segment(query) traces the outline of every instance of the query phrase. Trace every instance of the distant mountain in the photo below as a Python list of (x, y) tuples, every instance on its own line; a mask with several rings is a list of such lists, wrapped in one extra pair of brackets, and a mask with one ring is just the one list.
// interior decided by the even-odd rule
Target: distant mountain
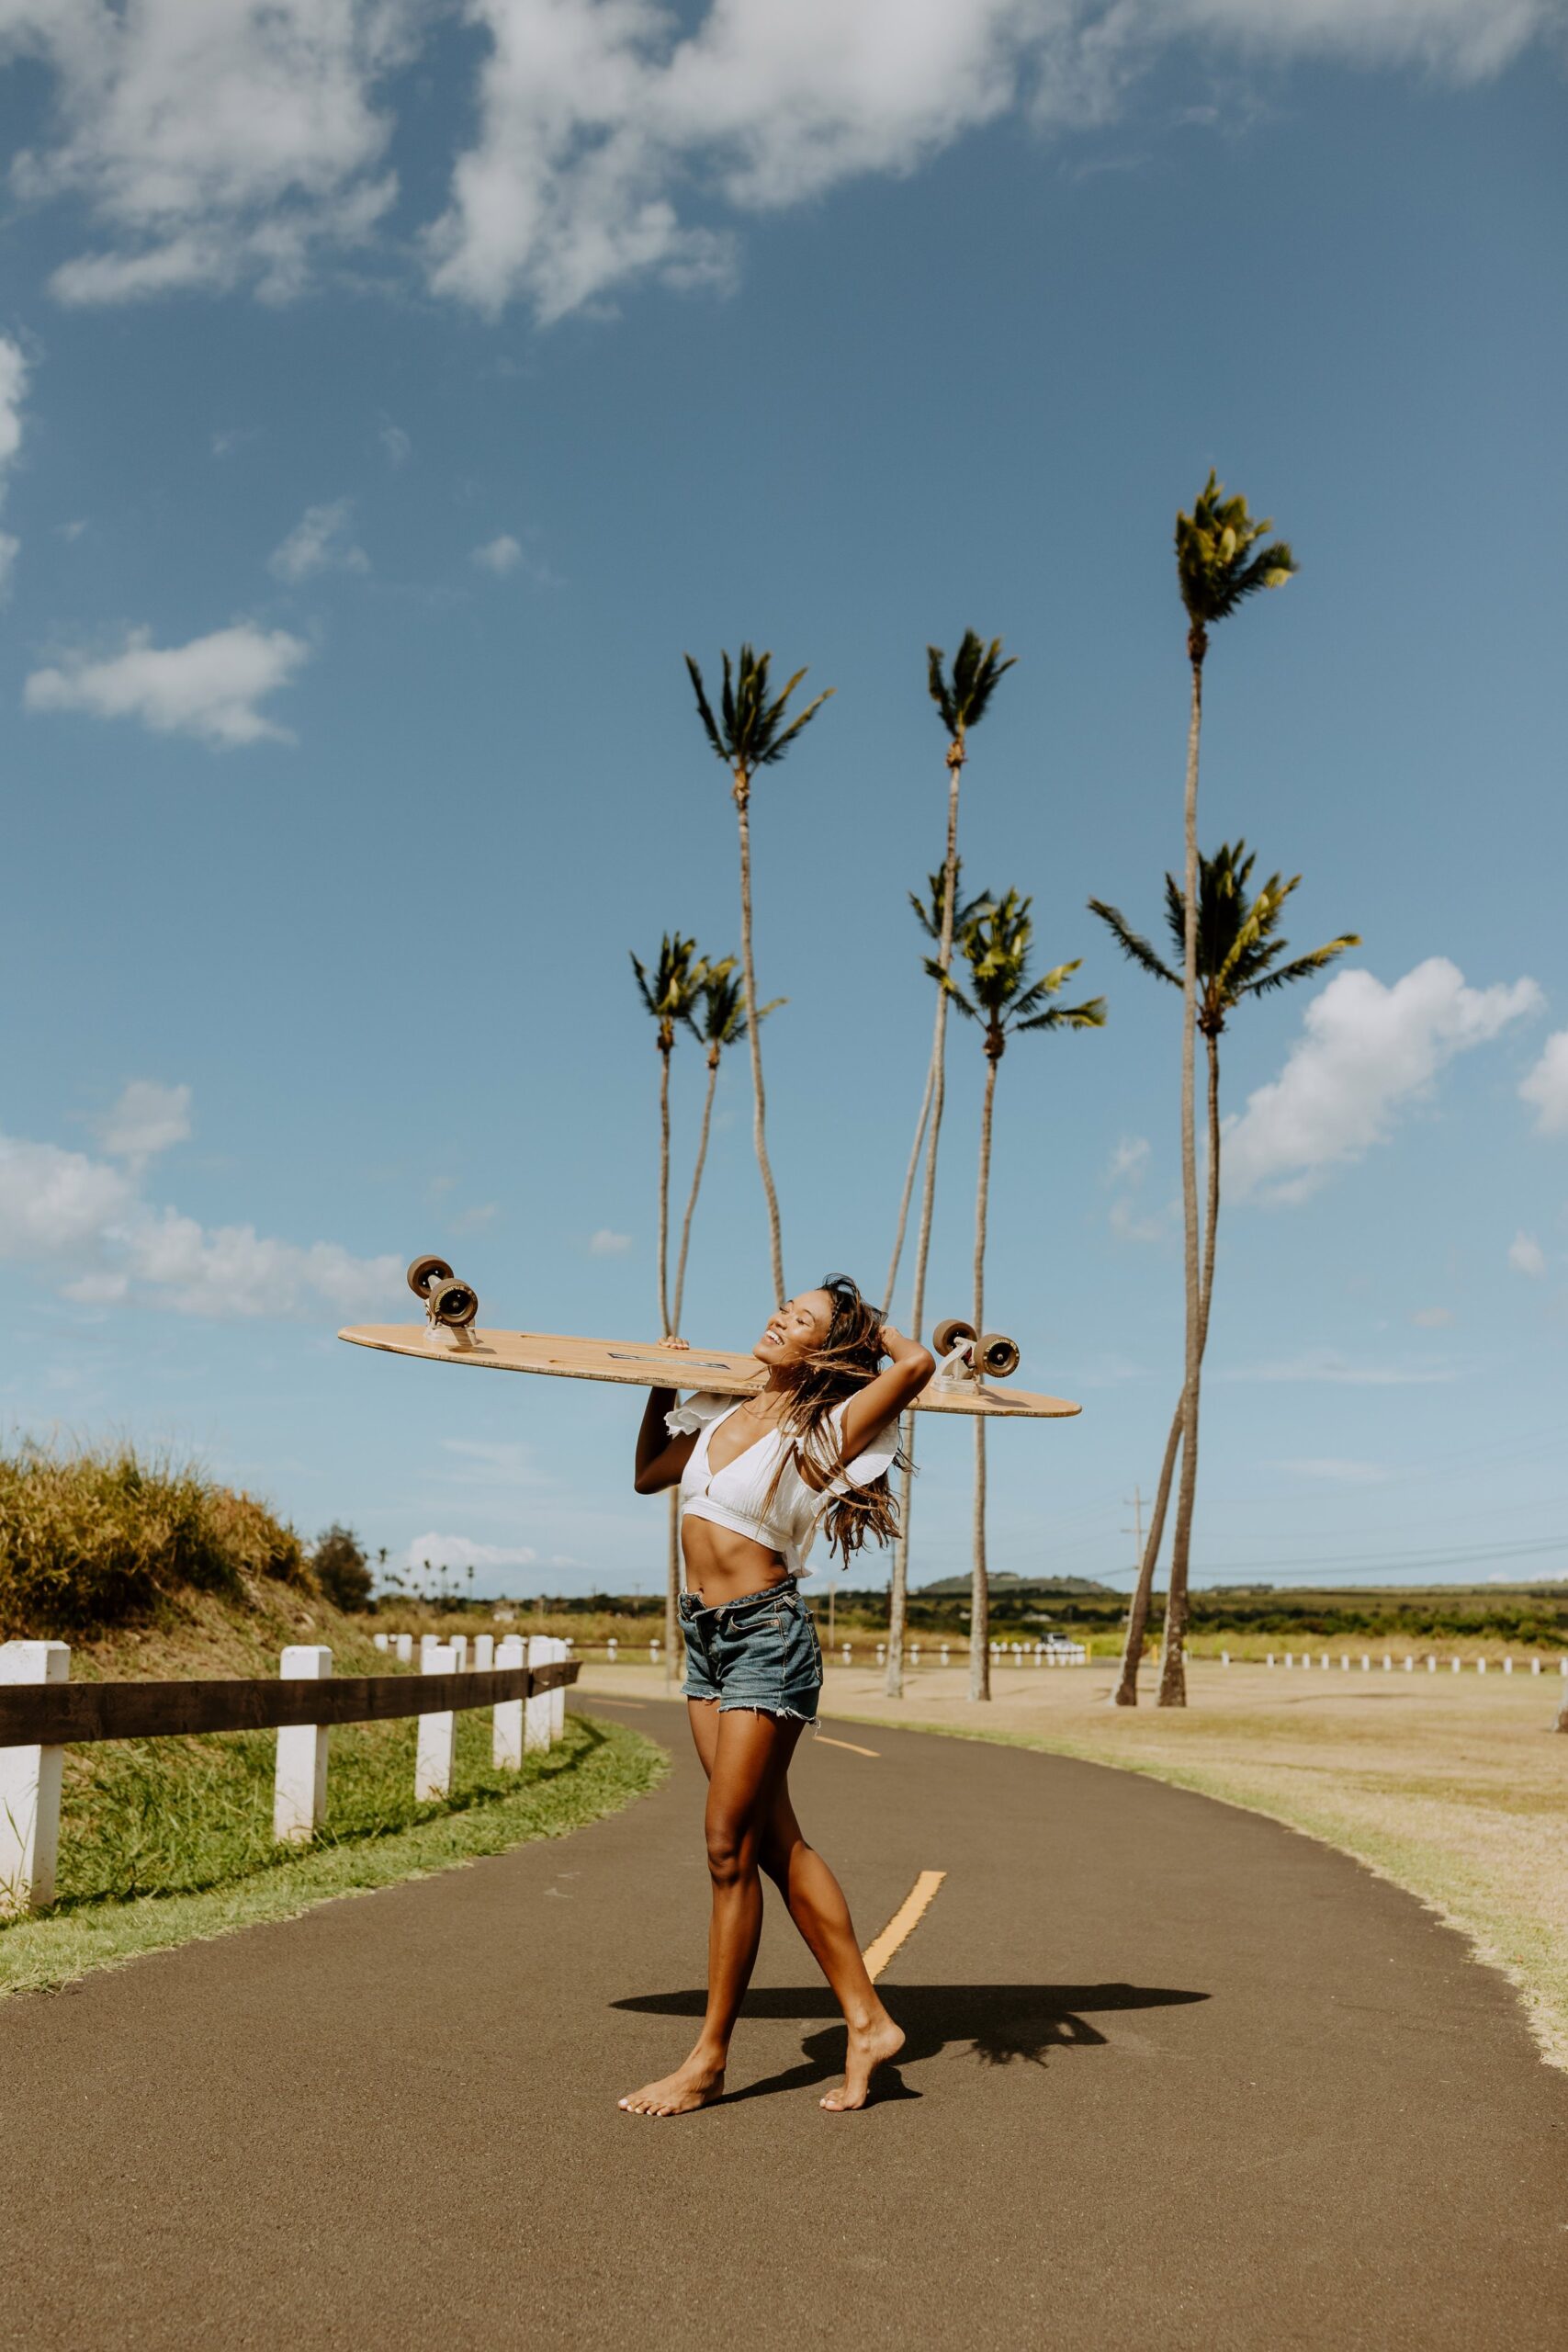
[[(1122, 1598), (1113, 1588), (1098, 1581), (1073, 1577), (1031, 1577), (1006, 1572), (991, 1573), (987, 1581), (992, 1593), (1004, 1592), (1044, 1598), (1083, 1596)], [(967, 1574), (950, 1577), (915, 1589), (920, 1597), (945, 1597), (968, 1595), (972, 1580)]]

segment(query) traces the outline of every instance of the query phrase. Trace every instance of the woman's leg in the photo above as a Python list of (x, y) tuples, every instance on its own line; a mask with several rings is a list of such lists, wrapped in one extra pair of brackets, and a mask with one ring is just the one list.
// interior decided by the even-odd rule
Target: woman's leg
[[(694, 1733), (710, 1779), (705, 1823), (713, 1901), (710, 1927), (707, 2008), (696, 2043), (684, 2064), (672, 2074), (619, 2101), (627, 2111), (660, 2116), (690, 2111), (720, 2097), (729, 2041), (755, 1959), (762, 1918), (758, 1853), (803, 1724), (745, 1708), (722, 1713), (710, 1702), (691, 1703)], [(699, 1713), (717, 1715), (708, 1755), (708, 1728), (698, 1722)]]
[(863, 2108), (875, 2067), (896, 2056), (906, 2039), (877, 1996), (863, 1962), (842, 1891), (828, 1863), (804, 1840), (785, 1781), (777, 1791), (761, 1846), (761, 1865), (784, 1895), (793, 1920), (824, 1973), (844, 2014), (848, 2033), (845, 2082), (824, 2096), (820, 2106), (833, 2113)]

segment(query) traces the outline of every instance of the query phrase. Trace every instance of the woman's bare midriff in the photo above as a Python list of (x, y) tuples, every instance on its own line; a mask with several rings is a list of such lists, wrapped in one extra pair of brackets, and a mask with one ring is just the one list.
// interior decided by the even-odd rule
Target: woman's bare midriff
[(682, 1528), (687, 1589), (708, 1608), (720, 1607), (789, 1580), (782, 1555), (750, 1539), (701, 1519), (687, 1519)]

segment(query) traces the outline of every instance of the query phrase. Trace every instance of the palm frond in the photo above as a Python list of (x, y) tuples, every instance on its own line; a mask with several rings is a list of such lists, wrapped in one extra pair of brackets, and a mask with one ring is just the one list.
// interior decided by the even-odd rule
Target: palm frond
[(700, 718), (711, 747), (720, 760), (727, 760), (727, 752), (706, 695), (701, 671), (693, 658), (688, 653), (683, 657), (694, 692)]
[(1107, 999), (1097, 997), (1076, 1006), (1055, 1007), (1033, 1018), (1015, 1024), (1020, 1031), (1059, 1029), (1100, 1028), (1105, 1026), (1108, 1012)]
[(1360, 934), (1346, 934), (1284, 965), (1262, 974), (1238, 990), (1238, 994), (1260, 995), (1305, 978), (1321, 970), (1347, 950), (1361, 944)]
[(926, 958), (923, 963), (926, 973), (958, 1006), (961, 1012), (973, 1020), (980, 1017), (976, 1006), (969, 1000), (949, 972), (944, 972), (935, 958)]
[(1200, 629), (1225, 617), (1255, 592), (1281, 585), (1300, 568), (1288, 543), (1280, 540), (1260, 547), (1273, 525), (1270, 518), (1253, 518), (1244, 495), (1226, 497), (1213, 468), (1190, 514), (1178, 512), (1175, 540), (1179, 592), (1190, 622)]
[(1180, 978), (1163, 963), (1147, 941), (1134, 932), (1117, 908), (1092, 898), (1088, 902), (1089, 907), (1110, 929), (1125, 955), (1147, 972), (1179, 988), (1182, 985)]

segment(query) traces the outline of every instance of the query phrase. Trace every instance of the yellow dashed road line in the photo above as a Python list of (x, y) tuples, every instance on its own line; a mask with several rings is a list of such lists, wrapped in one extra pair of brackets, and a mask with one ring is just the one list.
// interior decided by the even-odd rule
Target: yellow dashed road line
[(920, 1920), (947, 1873), (943, 1871), (921, 1871), (908, 1896), (863, 1956), (871, 1979), (874, 1982)]

